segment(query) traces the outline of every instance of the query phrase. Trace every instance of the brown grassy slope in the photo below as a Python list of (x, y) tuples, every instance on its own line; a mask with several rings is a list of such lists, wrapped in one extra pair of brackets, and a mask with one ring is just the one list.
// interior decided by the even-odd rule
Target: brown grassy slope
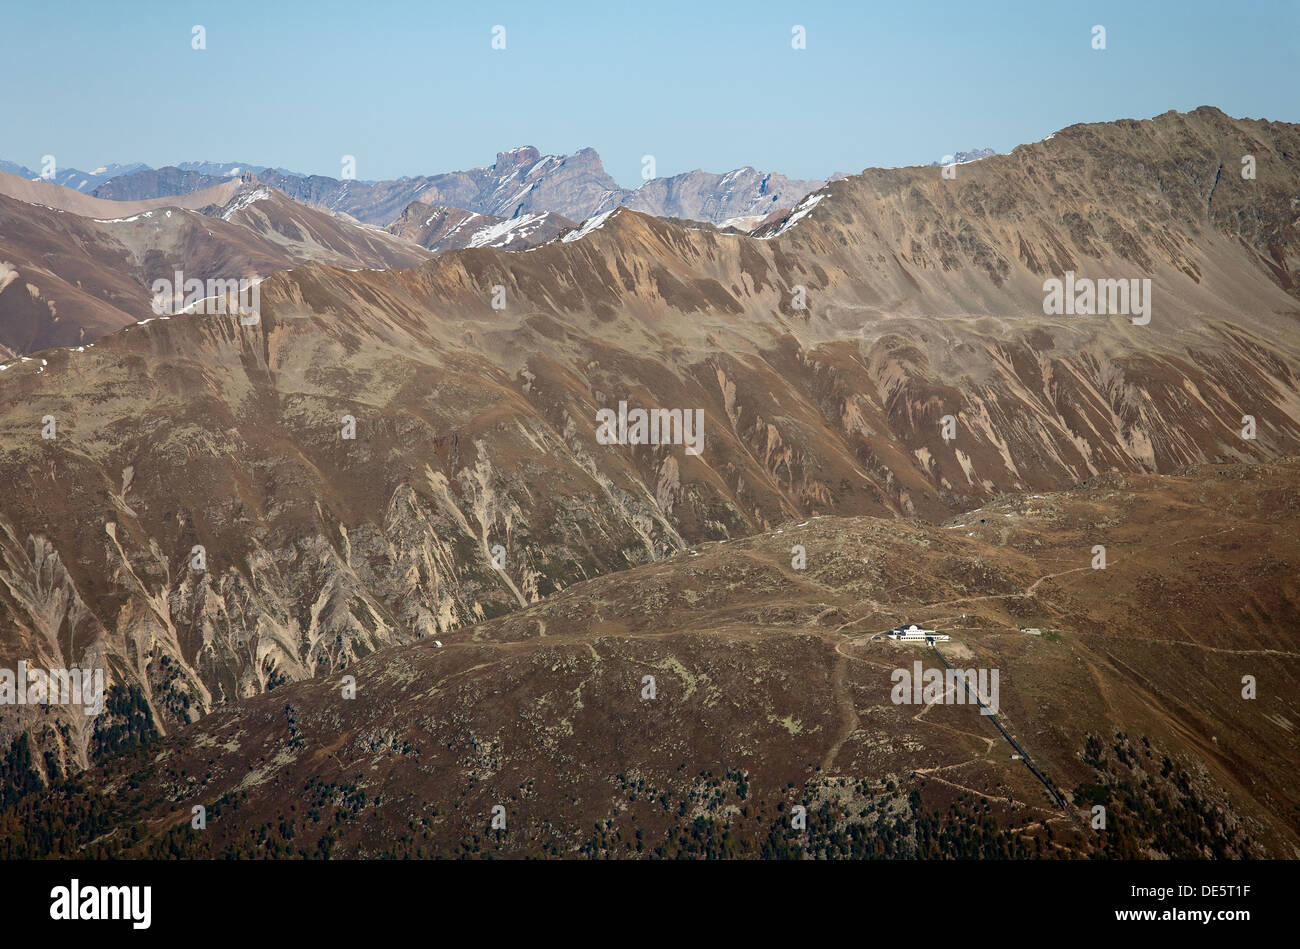
[[(727, 823), (741, 852), (755, 853), (784, 805), (817, 805), (845, 784), (854, 810), (889, 781), (925, 788), (926, 800), (992, 799), (1005, 826), (1029, 825), (1030, 840), (1048, 825), (1073, 854), (1101, 846), (1101, 837), (1080, 838), (988, 722), (967, 705), (913, 706), (891, 702), (892, 669), (936, 661), (926, 648), (870, 641), (869, 635), (900, 619), (934, 622), (954, 638), (940, 647), (955, 665), (1000, 670), (1000, 718), (1057, 786), (1069, 791), (1097, 776), (1081, 759), (1086, 736), (1146, 738), (1156, 753), (1145, 765), (1153, 778), (1164, 755), (1189, 779), (1174, 799), (1195, 800), (1250, 843), (1247, 852), (1294, 857), (1300, 842), (1293, 774), (1300, 753), (1294, 731), (1300, 659), (1300, 531), (1300, 462), (1195, 471), (1172, 477), (1112, 476), (1067, 492), (1000, 500), (943, 527), (905, 520), (823, 517), (744, 539), (700, 546), (654, 564), (579, 584), (541, 603), (443, 638), (379, 652), (348, 667), (358, 697), (344, 699), (339, 674), (292, 685), (216, 712), (138, 759), (90, 773), (87, 786), (139, 801), (120, 821), (142, 821), (143, 841), (126, 852), (145, 853), (174, 828), (188, 853), (271, 852), (259, 828), (293, 825), (291, 852), (316, 852), (327, 833), (336, 855), (456, 854), (465, 846), (508, 856), (580, 852), (599, 825), (653, 847), (698, 816)], [(1150, 839), (1174, 813), (1145, 815), (1115, 803), (1109, 820)], [(747, 798), (714, 808), (706, 775), (743, 775)], [(221, 813), (201, 835), (188, 830), (190, 808), (199, 802)], [(508, 832), (486, 833), (493, 805), (508, 811)], [(1094, 541), (1109, 548), (1106, 570), (1090, 568)], [(1258, 677), (1258, 698), (1241, 698), (1241, 675)], [(1152, 590), (1174, 579), (1181, 592), (1152, 601)], [(791, 547), (806, 548), (807, 568), (791, 568)], [(1217, 577), (1224, 588), (1187, 582), (1189, 574)], [(642, 699), (646, 675), (656, 679), (656, 698)], [(1019, 632), (1020, 624), (1044, 628), (1042, 639)]]

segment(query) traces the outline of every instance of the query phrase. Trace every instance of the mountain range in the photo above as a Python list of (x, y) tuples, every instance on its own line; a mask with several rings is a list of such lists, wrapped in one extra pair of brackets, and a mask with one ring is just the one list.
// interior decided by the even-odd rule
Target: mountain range
[(31, 182), (0, 172), (0, 352), (11, 356), (53, 347), (93, 344), (100, 336), (153, 316), (151, 287), (156, 279), (172, 280), (177, 270), (194, 279), (256, 279), (312, 260), (350, 268), (411, 266), (429, 258), (429, 251), (388, 233), (299, 204), (247, 175), (177, 197), (128, 202), (102, 200), (46, 182)]
[(144, 163), (110, 164), (89, 172), (73, 168), (59, 168), (56, 162), (52, 175), (47, 179), (42, 179), (41, 174), (17, 163), (0, 160), (0, 171), (30, 180), (45, 180), (84, 193), (92, 192), (102, 184), (118, 177), (149, 169)]
[[(797, 181), (745, 167), (724, 175), (693, 171), (667, 178), (654, 178), (635, 190), (623, 189), (604, 169), (596, 150), (587, 147), (572, 155), (543, 155), (535, 147), (525, 146), (498, 153), (493, 166), (441, 174), (374, 182), (301, 175), (266, 169), (255, 170), (259, 180), (296, 200), (333, 212), (343, 212), (373, 226), (389, 226), (414, 201), (461, 209), (504, 219), (549, 211), (578, 221), (621, 205), (656, 215), (694, 219), (721, 225), (734, 218), (762, 216), (793, 203), (825, 182)], [(219, 184), (227, 172), (223, 165), (201, 171), (178, 168), (142, 169), (101, 184), (94, 191), (95, 196), (117, 200), (140, 200), (179, 194)]]
[[(62, 187), (14, 165), (15, 175), (0, 171), (0, 195), (62, 213), (11, 208), (13, 224), (0, 237), (0, 358), (53, 346), (86, 345), (106, 333), (150, 316), (146, 305), (152, 280), (172, 275), (183, 261), (195, 279), (258, 279), (275, 270), (316, 260), (352, 269), (409, 265), (446, 250), (477, 247), (522, 250), (555, 238), (584, 219), (625, 204), (663, 216), (715, 221), (744, 231), (791, 205), (821, 182), (796, 182), (744, 168), (724, 176), (697, 172), (651, 181), (636, 191), (623, 190), (605, 173), (595, 150), (585, 149), (573, 156), (543, 156), (533, 147), (501, 152), (491, 168), (387, 182), (342, 180), (234, 163), (192, 162), (160, 169), (115, 166), (88, 195), (80, 179)], [(255, 233), (208, 226), (191, 213), (220, 218)], [(59, 247), (55, 258), (47, 257), (51, 243)]]
[[(248, 256), (336, 254), (264, 276), (260, 321), (187, 313), (107, 332), (93, 346), (35, 351), (0, 366), (0, 477), (15, 488), (0, 502), (0, 661), (105, 667), (112, 687), (107, 712), (93, 718), (25, 707), (3, 718), (5, 794), (26, 799), (2, 818), (7, 855), (785, 855), (1010, 855), (1293, 856), (1300, 852), (1294, 770), (1300, 587), (1296, 584), (1300, 433), (1300, 125), (1232, 118), (1208, 107), (1144, 120), (1078, 125), (944, 175), (932, 167), (869, 170), (801, 193), (746, 234), (693, 226), (610, 200), (592, 157), (554, 162), (525, 149), (501, 154), (490, 172), (404, 194), (335, 188), (318, 181), (311, 201), (253, 176), (192, 193), (203, 207), (139, 206), (140, 221), (93, 220), (8, 197), (0, 261), (26, 248), (0, 295), (46, 299), (35, 274), (65, 273), (59, 292), (109, 298), (109, 273), (152, 264), (133, 247), (240, 245)], [(1041, 765), (1038, 779), (971, 707), (905, 708), (890, 700), (890, 670), (914, 655), (871, 635), (908, 618), (946, 626), (953, 658), (1004, 670), (1004, 726)], [(602, 440), (597, 413), (629, 406), (701, 412), (703, 449)], [(1046, 280), (1149, 279), (1149, 318), (1051, 312)], [(511, 228), (565, 200), (598, 213), (521, 252), (483, 245), (430, 253), (450, 229)], [(762, 213), (772, 183), (758, 173), (654, 192), (664, 205)], [(397, 234), (321, 212), (338, 211), (397, 208)], [(1090, 836), (1080, 817), (1102, 798), (1119, 814), (1110, 833)], [(805, 806), (820, 833), (796, 839), (782, 829), (792, 805)], [(193, 803), (218, 815), (204, 838), (187, 830)], [(1261, 669), (1259, 703), (1241, 701), (1241, 676)], [(487, 830), (497, 804), (516, 831)]]

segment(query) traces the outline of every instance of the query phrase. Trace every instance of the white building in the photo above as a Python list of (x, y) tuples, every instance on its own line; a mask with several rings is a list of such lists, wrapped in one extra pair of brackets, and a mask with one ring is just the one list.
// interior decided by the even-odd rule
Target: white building
[(891, 639), (907, 642), (940, 642), (949, 641), (950, 637), (945, 634), (940, 634), (933, 630), (920, 628), (915, 623), (905, 627), (901, 626), (895, 629), (891, 629), (887, 634)]

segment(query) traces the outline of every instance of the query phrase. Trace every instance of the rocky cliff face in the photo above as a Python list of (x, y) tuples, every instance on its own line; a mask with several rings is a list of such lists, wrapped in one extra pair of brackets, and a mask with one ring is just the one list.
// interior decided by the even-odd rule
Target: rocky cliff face
[(112, 178), (99, 185), (91, 192), (94, 197), (119, 201), (136, 201), (184, 194), (222, 184), (229, 176), (216, 176), (171, 166), (158, 169), (142, 169)]
[[(1056, 490), (1110, 471), (1159, 474), (1191, 463), (1265, 461), (1300, 449), (1296, 198), (1300, 191), (1300, 129), (1201, 111), (1140, 122), (1078, 127), (942, 177), (937, 169), (874, 171), (829, 185), (753, 238), (692, 229), (621, 209), (530, 251), (456, 250), (411, 270), (350, 272), (316, 264), (270, 278), (262, 287), (263, 321), (248, 328), (227, 317), (176, 318), (128, 328), (85, 352), (58, 350), (0, 373), (0, 476), (18, 488), (0, 503), (0, 657), (103, 663), (115, 685), (141, 694), (155, 728), (167, 732), (231, 699), (343, 667), (381, 647), (434, 638), (518, 609), (590, 578), (656, 561), (694, 546), (824, 514), (944, 520), (1008, 493)], [(1151, 279), (1151, 317), (1045, 315), (1043, 281), (1069, 270), (1082, 276)], [(598, 437), (597, 411), (620, 406), (702, 412), (703, 452), (678, 444), (610, 444)], [(25, 730), (52, 760), (81, 766), (94, 754), (94, 728), (5, 715), (6, 736)], [(1258, 158), (1257, 179), (1237, 174), (1243, 148)], [(44, 416), (57, 419), (57, 438), (41, 438)], [(1255, 418), (1256, 438), (1241, 437), (1244, 415)]]
[(633, 191), (621, 191), (609, 195), (594, 211), (599, 212), (622, 206), (657, 216), (703, 221), (722, 226), (748, 223), (752, 226), (775, 211), (790, 209), (809, 193), (822, 187), (826, 182), (793, 180), (779, 174), (762, 172), (746, 167), (724, 174), (716, 174), (698, 170), (666, 178), (655, 178)]
[(323, 176), (302, 177), (263, 171), (258, 179), (297, 200), (333, 212), (343, 212), (371, 225), (386, 226), (398, 219), (413, 201), (456, 208), (505, 219), (531, 213), (552, 212), (576, 220), (586, 217), (609, 192), (619, 190), (617, 183), (605, 172), (594, 149), (583, 149), (571, 156), (543, 156), (531, 146), (499, 153), (493, 166), (447, 173), (375, 182), (340, 180)]

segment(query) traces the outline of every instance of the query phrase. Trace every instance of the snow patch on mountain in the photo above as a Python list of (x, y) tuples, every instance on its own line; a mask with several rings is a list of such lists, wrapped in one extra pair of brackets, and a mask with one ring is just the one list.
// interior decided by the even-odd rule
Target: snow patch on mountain
[(526, 238), (544, 224), (548, 216), (548, 211), (524, 215), (520, 218), (510, 219), (479, 229), (469, 238), (468, 247), (499, 247), (507, 245), (515, 240)]
[(826, 192), (817, 192), (806, 197), (797, 205), (793, 211), (775, 231), (770, 234), (764, 235), (759, 239), (769, 239), (783, 234), (808, 215), (813, 209), (826, 196)]
[(263, 186), (243, 193), (237, 196), (222, 210), (221, 219), (229, 221), (233, 215), (259, 201), (271, 198), (271, 191)]
[(603, 225), (618, 208), (597, 215), (583, 222), (581, 226), (564, 235), (561, 239), (562, 242), (572, 242), (580, 239)]

